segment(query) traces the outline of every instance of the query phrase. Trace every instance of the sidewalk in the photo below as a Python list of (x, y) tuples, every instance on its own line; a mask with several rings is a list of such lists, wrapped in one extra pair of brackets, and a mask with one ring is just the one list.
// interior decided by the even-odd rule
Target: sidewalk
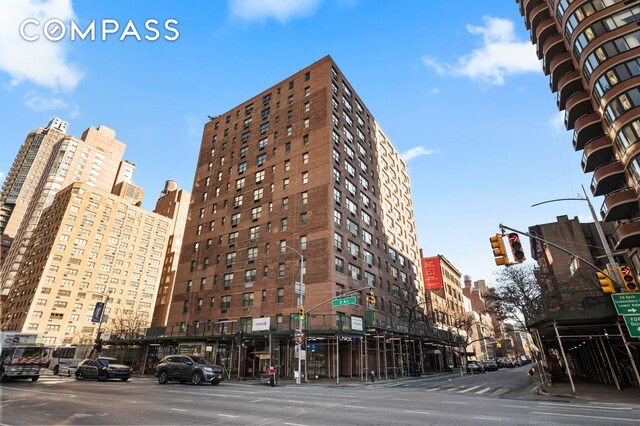
[(624, 388), (620, 391), (613, 385), (589, 382), (578, 378), (573, 380), (576, 392), (572, 393), (571, 383), (567, 382), (554, 383), (548, 393), (544, 392), (540, 387), (535, 388), (539, 395), (543, 395), (553, 399), (566, 398), (571, 398), (588, 401), (595, 401), (607, 403), (630, 404), (640, 405), (640, 388), (632, 388), (628, 387)]
[[(330, 378), (312, 379), (306, 382), (303, 381), (299, 386), (342, 387), (352, 387), (365, 386), (373, 384), (387, 384), (411, 381), (419, 381), (426, 382), (457, 374), (459, 378), (460, 372), (451, 372), (427, 374), (417, 377), (411, 376), (411, 377), (380, 379), (376, 378), (376, 381), (372, 383), (368, 377), (368, 381), (361, 381), (359, 377), (340, 377), (338, 384), (335, 378), (331, 379)], [(239, 384), (256, 385), (267, 385), (268, 383), (262, 380), (256, 379), (247, 379), (249, 380), (238, 381)], [(280, 379), (277, 386), (297, 386), (295, 380), (291, 379)]]

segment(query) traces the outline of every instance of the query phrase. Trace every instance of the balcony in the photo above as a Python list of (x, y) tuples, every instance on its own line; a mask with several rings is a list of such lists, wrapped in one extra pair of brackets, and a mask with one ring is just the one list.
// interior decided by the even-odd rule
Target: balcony
[(561, 34), (556, 34), (547, 40), (547, 42), (543, 45), (537, 44), (537, 54), (540, 60), (544, 58), (544, 74), (548, 75), (550, 71), (550, 64), (553, 59), (560, 54), (566, 52), (563, 38)]
[(601, 216), (605, 222), (615, 221), (619, 220), (628, 219), (637, 207), (638, 203), (637, 195), (635, 189), (631, 188), (627, 188), (611, 193), (606, 196), (600, 211)]
[(573, 144), (575, 151), (582, 150), (587, 142), (598, 137), (604, 136), (604, 132), (603, 132), (599, 114), (595, 112), (581, 117), (576, 120), (574, 128)]
[(619, 250), (640, 247), (640, 222), (638, 219), (619, 224), (612, 236), (614, 246), (614, 250)]
[(567, 100), (572, 96), (577, 93), (584, 90), (580, 76), (579, 72), (576, 70), (574, 70), (569, 72), (562, 76), (558, 82), (557, 105), (560, 110), (565, 109)]
[(594, 112), (590, 102), (591, 100), (589, 94), (585, 91), (581, 91), (571, 96), (566, 102), (565, 117), (565, 124), (568, 130), (570, 130), (574, 128), (576, 120), (581, 117)]
[(547, 3), (542, 0), (522, 0), (522, 10), (525, 12), (523, 14), (526, 16), (530, 16), (532, 12), (532, 10), (542, 3)]
[(595, 169), (591, 185), (591, 190), (594, 196), (598, 196), (610, 193), (618, 189), (623, 181), (624, 175), (624, 165), (619, 161), (614, 161)]
[(585, 173), (594, 171), (597, 168), (605, 164), (610, 163), (613, 159), (613, 152), (611, 140), (608, 137), (604, 136), (589, 141), (585, 146), (582, 161), (582, 168)]
[(535, 30), (531, 32), (532, 42), (542, 45), (544, 45), (550, 37), (558, 33), (556, 25), (555, 19), (550, 17), (539, 24)]
[(559, 55), (558, 55), (551, 60), (549, 65), (550, 75), (550, 88), (552, 92), (556, 92), (558, 87), (558, 83), (563, 76), (568, 73), (575, 70), (571, 57), (570, 52), (565, 52)]
[[(528, 23), (531, 24), (526, 27), (531, 29), (531, 33), (537, 33), (537, 29), (542, 22), (548, 20), (550, 17), (550, 13), (549, 8), (547, 4), (543, 2), (538, 5), (534, 7), (528, 15)], [(539, 55), (539, 59), (541, 59), (541, 55)], [(540, 46), (543, 43), (539, 43)]]

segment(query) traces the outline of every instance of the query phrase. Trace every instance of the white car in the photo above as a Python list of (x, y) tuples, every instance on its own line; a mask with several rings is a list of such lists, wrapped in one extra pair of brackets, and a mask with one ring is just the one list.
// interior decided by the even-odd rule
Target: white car
[(77, 366), (60, 366), (58, 375), (64, 377), (70, 377), (74, 376), (77, 369)]

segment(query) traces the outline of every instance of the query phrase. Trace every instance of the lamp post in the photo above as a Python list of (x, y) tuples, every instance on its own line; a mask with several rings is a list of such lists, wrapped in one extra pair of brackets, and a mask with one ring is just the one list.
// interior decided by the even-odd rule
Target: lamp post
[[(549, 200), (533, 204), (531, 207), (559, 201), (585, 201), (588, 205), (597, 231), (605, 252), (608, 261), (607, 268), (611, 270), (612, 269), (616, 271), (618, 270), (618, 266), (613, 256), (613, 253), (609, 245), (601, 225), (601, 223), (597, 216), (583, 185), (582, 187), (585, 196), (583, 197), (579, 195), (575, 198), (565, 198)], [(620, 281), (621, 278), (619, 273), (614, 273), (609, 276), (615, 280), (615, 282), (619, 289), (624, 287)]]
[(101, 327), (109, 298), (109, 292), (103, 293), (97, 293), (106, 297), (104, 304), (101, 311), (94, 310), (94, 317), (96, 317), (96, 313), (99, 320), (99, 324), (95, 341), (94, 340), (94, 345), (89, 355), (90, 359), (95, 351), (98, 356), (102, 349), (101, 334)]
[[(302, 354), (301, 351), (303, 334), (302, 333), (303, 320), (302, 315), (298, 315), (298, 328), (295, 333), (299, 333), (299, 338), (296, 343), (298, 354), (298, 367), (296, 379), (296, 384), (301, 384), (302, 361), (301, 358)], [(304, 256), (298, 250), (286, 245), (284, 247), (291, 250), (297, 254), (300, 258), (300, 290), (298, 296), (297, 306), (300, 312), (303, 308), (303, 298), (304, 284), (303, 280), (304, 266)], [(295, 290), (295, 282), (294, 284), (294, 292)]]

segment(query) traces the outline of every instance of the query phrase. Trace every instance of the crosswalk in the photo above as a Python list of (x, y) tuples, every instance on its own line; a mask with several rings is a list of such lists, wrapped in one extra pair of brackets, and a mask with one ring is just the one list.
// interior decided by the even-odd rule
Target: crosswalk
[[(425, 392), (442, 392), (472, 395), (479, 395), (487, 397), (498, 397), (510, 391), (509, 388), (482, 385), (470, 385), (448, 384), (441, 385), (437, 384), (425, 387), (425, 385), (421, 383), (422, 390)], [(367, 388), (411, 388), (415, 390), (418, 387), (414, 384), (403, 382), (397, 382), (395, 383), (386, 383), (372, 384)]]

